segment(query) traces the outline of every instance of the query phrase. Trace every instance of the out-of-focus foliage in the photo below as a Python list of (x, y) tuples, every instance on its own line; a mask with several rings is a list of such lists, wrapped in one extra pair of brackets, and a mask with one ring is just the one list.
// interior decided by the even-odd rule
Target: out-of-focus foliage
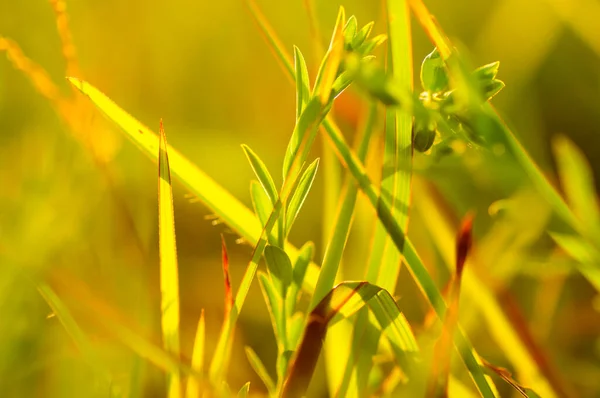
[[(165, 396), (164, 371), (176, 371), (174, 362), (161, 353), (161, 327), (157, 201), (157, 169), (63, 79), (68, 74), (91, 82), (143, 123), (157, 130), (159, 118), (164, 118), (170, 144), (250, 208), (269, 205), (271, 194), (258, 206), (258, 193), (251, 197), (248, 182), (255, 177), (239, 144), (247, 143), (271, 172), (274, 187), (282, 186), (279, 172), (294, 124), (303, 109), (294, 100), (309, 93), (295, 90), (264, 42), (244, 2), (190, 1), (154, 2), (68, 1), (65, 16), (61, 2), (0, 1), (0, 340), (0, 392), (5, 396)], [(552, 379), (552, 390), (572, 396), (593, 397), (600, 393), (600, 296), (590, 282), (598, 275), (597, 201), (589, 175), (600, 181), (600, 38), (596, 28), (600, 7), (594, 0), (425, 1), (461, 53), (477, 66), (500, 60), (499, 76), (507, 86), (491, 101), (544, 173), (564, 193), (586, 230), (576, 234), (559, 218), (515, 162), (505, 160), (503, 146), (484, 148), (458, 141), (450, 145), (453, 155), (438, 157), (414, 152), (409, 236), (441, 291), (449, 279), (457, 220), (469, 210), (475, 210), (474, 247), (463, 282), (459, 321), (477, 350), (491, 362), (510, 369), (522, 385), (543, 384), (530, 358)], [(202, 308), (205, 370), (215, 348), (224, 311), (219, 233), (226, 234), (232, 283), (236, 291), (252, 252), (248, 245), (233, 244), (239, 238), (188, 194), (187, 188), (174, 179), (173, 193), (179, 273), (181, 357), (189, 364)], [(312, 88), (323, 54), (310, 38), (315, 34), (326, 49), (339, 5), (335, 2), (266, 0), (257, 2), (290, 55), (300, 47)], [(256, 393), (268, 391), (248, 360), (243, 346), (251, 347), (272, 378), (276, 373), (278, 348), (258, 282), (254, 281), (237, 327), (227, 379), (231, 391)], [(360, 194), (342, 265), (345, 279), (364, 279), (376, 216)], [(442, 326), (430, 320), (429, 307), (403, 266), (396, 290), (400, 307), (427, 352)], [(289, 237), (298, 248), (307, 241), (321, 242), (321, 220), (333, 218), (323, 214), (324, 177), (319, 171)], [(350, 143), (361, 128), (367, 113), (364, 92), (351, 87), (337, 98), (332, 114)], [(354, 0), (342, 2), (348, 15), (356, 15), (354, 44), (365, 21), (375, 21), (371, 38), (387, 31), (383, 3)], [(384, 122), (381, 114), (374, 121), (373, 137), (366, 164), (371, 179), (378, 182), (382, 172)], [(414, 18), (412, 22), (413, 66), (416, 73), (433, 46)], [(424, 76), (414, 73), (414, 86), (434, 92), (447, 88), (446, 76), (434, 70)], [(415, 149), (436, 149), (431, 124), (416, 121)], [(327, 384), (318, 371), (308, 391), (316, 396), (325, 393)], [(465, 371), (450, 379), (450, 391), (470, 386)], [(19, 49), (46, 72), (30, 64), (12, 62)], [(559, 134), (569, 137), (588, 160), (591, 170), (569, 140), (552, 141)], [(374, 51), (380, 66), (384, 66), (385, 43)], [(321, 264), (326, 247), (316, 244), (315, 261)], [(309, 18), (305, 3), (312, 4), (317, 24)], [(304, 294), (297, 306), (304, 310), (311, 299)], [(495, 378), (503, 397), (512, 391)], [(34, 85), (19, 68), (36, 74)], [(317, 140), (311, 160), (323, 150)], [(295, 295), (299, 288), (296, 281), (287, 288)], [(185, 381), (190, 369), (178, 369)], [(72, 35), (66, 35), (66, 15)]]

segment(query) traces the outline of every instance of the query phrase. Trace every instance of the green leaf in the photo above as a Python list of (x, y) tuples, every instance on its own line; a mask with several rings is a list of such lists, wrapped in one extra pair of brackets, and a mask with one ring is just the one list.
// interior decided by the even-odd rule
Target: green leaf
[(248, 395), (250, 386), (250, 382), (248, 382), (244, 384), (237, 394), (238, 398), (246, 398)]
[(359, 48), (365, 41), (367, 39), (371, 32), (374, 26), (374, 22), (372, 21), (367, 24), (360, 29), (354, 37), (352, 41), (352, 48), (355, 49)]
[(264, 163), (262, 161), (247, 145), (241, 145), (244, 151), (255, 174), (266, 193), (273, 204), (277, 201), (278, 196), (276, 187), (270, 174)]
[(330, 43), (329, 49), (323, 59), (316, 78), (313, 93), (314, 96), (319, 98), (322, 105), (326, 105), (329, 101), (332, 87), (337, 75), (340, 64), (344, 51), (344, 32), (345, 12), (344, 8), (340, 6), (336, 22)]
[(259, 283), (265, 299), (271, 319), (273, 328), (273, 329), (279, 342), (283, 337), (281, 334), (281, 310), (282, 298), (279, 291), (276, 288), (274, 284), (264, 272), (258, 271), (258, 277)]
[(292, 282), (292, 264), (287, 254), (283, 250), (276, 246), (268, 245), (265, 249), (264, 254), (269, 273), (276, 287), (280, 288), (276, 290), (279, 292), (280, 297), (285, 298), (287, 289)]
[[(193, 348), (192, 361), (192, 369), (199, 374), (203, 373), (204, 354), (205, 348), (205, 324), (204, 309), (202, 309), (197, 328), (197, 330)], [(194, 375), (191, 375), (188, 380), (186, 392), (186, 398), (196, 398), (200, 396), (200, 378)]]
[(288, 332), (288, 339), (290, 347), (296, 348), (298, 344), (302, 335), (305, 318), (304, 314), (301, 312), (297, 312), (289, 319)]
[(482, 90), (483, 92), (483, 96), (484, 100), (488, 101), (501, 91), (505, 86), (504, 82), (496, 79), (487, 84), (483, 86)]
[(499, 70), (500, 63), (501, 62), (497, 61), (492, 63), (484, 65), (476, 69), (473, 74), (478, 80), (489, 81), (494, 80)]
[(424, 122), (420, 120), (416, 120), (413, 129), (413, 145), (414, 149), (420, 152), (425, 152), (430, 149), (434, 142), (436, 135), (435, 124), (432, 122)]
[(431, 53), (426, 56), (422, 63), (421, 68), (420, 77), (422, 86), (426, 91), (435, 92), (441, 92), (447, 90), (449, 84), (449, 80), (445, 63), (436, 47)]
[[(160, 266), (161, 312), (161, 320), (164, 349), (177, 358), (180, 352), (179, 333), (180, 316), (179, 311), (179, 289), (177, 255), (174, 222), (171, 180), (169, 166), (166, 137), (161, 120), (160, 131), (159, 165), (159, 194), (158, 198), (159, 216), (159, 244)], [(175, 371), (168, 376), (168, 397), (173, 398), (179, 398), (181, 394), (181, 383), (179, 371)]]
[(348, 18), (348, 20), (344, 28), (344, 38), (345, 46), (346, 50), (351, 50), (353, 41), (355, 36), (357, 32), (357, 18), (353, 15)]
[(288, 293), (286, 313), (291, 314), (294, 312), (299, 296), (300, 290), (304, 280), (308, 266), (312, 260), (314, 254), (315, 246), (313, 242), (306, 242), (299, 250), (299, 252), (293, 267), (293, 273), (292, 284)]
[(316, 158), (307, 168), (303, 174), (297, 187), (289, 203), (287, 210), (287, 226), (286, 230), (288, 234), (293, 224), (296, 219), (303, 204), (310, 191), (318, 169), (319, 162), (319, 158)]
[(261, 184), (257, 181), (253, 180), (250, 185), (250, 190), (251, 198), (254, 210), (257, 216), (260, 221), (263, 229), (272, 210), (273, 205)]
[(357, 49), (356, 50), (359, 54), (363, 55), (367, 55), (369, 54), (375, 49), (382, 44), (387, 40), (387, 35), (383, 34), (380, 34), (369, 40), (365, 42)]
[(592, 238), (599, 243), (600, 225), (600, 208), (598, 204), (598, 198), (596, 193), (594, 180), (590, 165), (579, 148), (565, 136), (559, 135), (553, 141), (553, 147), (557, 163), (558, 172), (562, 188), (568, 204), (577, 218), (579, 219), (585, 228), (585, 232), (587, 236)]
[(252, 348), (248, 346), (245, 347), (245, 352), (250, 364), (259, 377), (263, 382), (269, 393), (273, 394), (275, 390), (275, 384), (273, 380), (266, 369), (266, 368), (258, 356)]
[(294, 59), (295, 69), (296, 91), (296, 119), (297, 121), (300, 117), (310, 99), (310, 82), (306, 62), (299, 48), (294, 45)]
[(315, 368), (327, 329), (332, 322), (352, 315), (358, 310), (366, 305), (373, 311), (380, 323), (381, 328), (393, 347), (397, 355), (395, 359), (401, 364), (406, 366), (418, 352), (418, 346), (408, 323), (387, 291), (366, 282), (344, 282), (337, 286), (312, 310), (299, 347), (294, 358), (284, 385), (284, 396), (300, 396), (304, 394)]
[[(304, 141), (306, 134), (316, 134), (316, 127), (321, 117), (322, 107), (320, 101), (317, 97), (313, 97), (309, 102), (299, 119), (297, 121), (288, 145), (284, 159), (283, 170), (283, 175), (284, 179), (287, 177), (290, 171), (293, 161), (299, 153), (301, 145)], [(306, 146), (310, 147), (314, 138), (308, 137), (309, 138)]]

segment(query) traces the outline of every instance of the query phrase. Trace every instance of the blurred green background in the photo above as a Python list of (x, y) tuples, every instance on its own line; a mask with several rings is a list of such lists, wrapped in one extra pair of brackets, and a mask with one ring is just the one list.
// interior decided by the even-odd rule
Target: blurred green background
[[(0, 390), (3, 396), (92, 396), (91, 371), (70, 339), (36, 289), (38, 281), (48, 281), (64, 299), (94, 343), (96, 351), (115, 376), (114, 389), (126, 394), (133, 368), (139, 366), (143, 396), (162, 396), (164, 381), (158, 369), (137, 363), (134, 355), (92, 320), (112, 315), (159, 345), (160, 341), (157, 238), (157, 168), (96, 112), (88, 111), (78, 124), (79, 137), (23, 74), (4, 57), (0, 57)], [(246, 143), (260, 155), (279, 182), (283, 154), (294, 124), (294, 89), (270, 52), (242, 1), (78, 1), (67, 1), (70, 25), (82, 76), (156, 132), (161, 117), (170, 143), (244, 203), (251, 205), (248, 190), (252, 173), (239, 144)], [(530, 317), (532, 329), (578, 397), (600, 395), (600, 322), (598, 298), (584, 279), (547, 260), (554, 251), (543, 229), (552, 220), (546, 204), (536, 195), (513, 163), (486, 159), (473, 150), (463, 157), (432, 164), (425, 155), (417, 154), (413, 202), (417, 208), (425, 196), (432, 197), (452, 221), (474, 208), (480, 213), (475, 232), (480, 245), (478, 266), (491, 286), (510, 290)], [(597, 22), (600, 18), (600, 3), (596, 0), (528, 0), (453, 1), (429, 0), (425, 2), (449, 36), (467, 50), (475, 65), (501, 60), (499, 76), (507, 86), (492, 102), (543, 170), (554, 177), (550, 140), (557, 133), (567, 134), (584, 151), (598, 177), (600, 173), (600, 38)], [(236, 238), (223, 225), (211, 226), (206, 208), (187, 197), (183, 187), (173, 184), (180, 271), (183, 357), (189, 358), (200, 309), (206, 310), (210, 354), (222, 321), (223, 295), (219, 234), (224, 232), (229, 246), (234, 287), (238, 285), (252, 248), (234, 243)], [(47, 0), (0, 1), (0, 35), (18, 42), (25, 55), (45, 69), (65, 97), (73, 95), (68, 86), (55, 15)], [(242, 346), (251, 344), (272, 370), (276, 351), (268, 316), (256, 283), (240, 319), (229, 383), (237, 388), (250, 379), (257, 390), (264, 389), (245, 359)], [(294, 44), (303, 50), (313, 76), (320, 58), (314, 52), (304, 0), (279, 1), (267, 0), (257, 2), (290, 52)], [(291, 236), (296, 245), (312, 239), (317, 245), (317, 260), (322, 259), (323, 179), (322, 171)], [(374, 223), (363, 203), (348, 246), (350, 276), (359, 278)], [(354, 89), (340, 99), (334, 115), (350, 141), (363, 115), (363, 95)], [(374, 19), (376, 33), (385, 32), (383, 5), (379, 1), (344, 0), (347, 15), (356, 14), (360, 25)], [(429, 267), (439, 262), (429, 238), (423, 212), (412, 212), (411, 233)], [(413, 307), (403, 309), (415, 324), (421, 323), (427, 307), (405, 272), (398, 295), (418, 297)], [(334, 23), (339, 2), (314, 0), (324, 45)], [(433, 47), (413, 20), (415, 81), (417, 88), (419, 62)], [(486, 214), (491, 202), (510, 197), (514, 204), (500, 222)], [(491, 341), (475, 328), (472, 338), (483, 353), (503, 361)], [(94, 137), (106, 151), (92, 156), (82, 143), (81, 134)], [(382, 144), (378, 143), (370, 155), (375, 171)], [(441, 287), (447, 276), (437, 275)]]

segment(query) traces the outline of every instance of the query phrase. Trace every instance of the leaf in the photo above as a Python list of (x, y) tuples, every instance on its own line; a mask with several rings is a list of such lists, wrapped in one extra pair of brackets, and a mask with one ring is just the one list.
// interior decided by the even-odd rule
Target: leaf
[(303, 395), (314, 371), (328, 326), (332, 320), (348, 317), (366, 305), (375, 313), (382, 329), (390, 341), (397, 354), (396, 360), (404, 364), (407, 357), (414, 356), (418, 351), (418, 347), (408, 323), (398, 308), (393, 299), (385, 290), (366, 282), (344, 282), (333, 288), (330, 292), (311, 312), (299, 347), (294, 358), (284, 385), (283, 397), (298, 397)]
[(258, 180), (268, 196), (272, 204), (276, 202), (278, 197), (277, 190), (272, 178), (268, 170), (265, 165), (259, 157), (246, 145), (241, 145)]
[[(192, 359), (192, 369), (201, 375), (203, 372), (204, 368), (205, 336), (205, 322), (204, 309), (202, 309), (198, 324), (193, 348)], [(200, 396), (200, 378), (194, 375), (191, 375), (188, 380), (186, 395), (187, 398), (196, 398)]]
[(279, 286), (278, 290), (280, 297), (285, 298), (287, 289), (292, 282), (292, 264), (287, 254), (283, 250), (276, 246), (268, 245), (265, 249), (264, 254), (270, 276), (274, 282), (275, 286)]
[(490, 63), (477, 68), (473, 73), (477, 80), (482, 80), (488, 82), (494, 80), (497, 75), (499, 68), (501, 62), (497, 61), (496, 62)]
[(245, 347), (245, 352), (251, 366), (256, 373), (263, 382), (269, 393), (269, 394), (273, 394), (275, 390), (275, 384), (268, 372), (266, 368), (258, 356), (252, 348), (248, 346)]
[(310, 99), (310, 82), (306, 62), (299, 48), (294, 45), (294, 60), (295, 70), (296, 92), (296, 119), (297, 121), (300, 117)]
[(308, 138), (306, 145), (310, 147), (314, 138), (306, 137), (307, 133), (311, 135), (316, 134), (316, 127), (321, 117), (322, 106), (318, 98), (313, 97), (309, 102), (299, 119), (297, 121), (288, 145), (284, 159), (283, 170), (283, 175), (284, 179), (288, 176), (294, 159), (298, 156), (302, 144), (306, 138)]
[(447, 91), (449, 84), (449, 79), (445, 63), (436, 47), (431, 53), (426, 56), (422, 63), (421, 68), (420, 77), (422, 86), (426, 91), (435, 92)]
[(278, 342), (284, 337), (281, 333), (281, 320), (282, 322), (281, 310), (282, 298), (275, 286), (265, 273), (258, 271), (258, 278), (262, 293), (265, 299), (272, 323), (273, 329), (276, 335)]
[[(171, 180), (169, 166), (166, 137), (161, 120), (160, 129), (159, 168), (159, 195), (158, 199), (159, 209), (159, 243), (160, 265), (161, 313), (161, 320), (163, 339), (163, 345), (166, 351), (178, 358), (180, 353), (179, 332), (180, 317), (179, 312), (179, 290), (178, 271), (174, 222)], [(171, 373), (168, 378), (168, 396), (172, 398), (179, 398), (181, 394), (181, 382), (178, 370)]]
[(303, 328), (305, 319), (303, 312), (297, 312), (289, 319), (288, 332), (288, 339), (290, 347), (296, 348), (299, 342), (302, 335)]
[(487, 361), (483, 361), (486, 368), (492, 371), (500, 377), (522, 396), (526, 398), (535, 398), (540, 397), (537, 393), (532, 390), (521, 385), (513, 378), (511, 373), (506, 369), (493, 365)]
[(354, 37), (352, 41), (352, 48), (355, 49), (359, 48), (365, 41), (367, 39), (371, 32), (374, 26), (374, 22), (372, 21), (367, 24), (360, 29)]
[(237, 394), (238, 398), (246, 398), (248, 395), (250, 386), (250, 382), (248, 382), (244, 384)]
[(352, 43), (357, 32), (357, 18), (353, 15), (348, 18), (348, 19), (344, 28), (344, 34), (345, 50), (352, 50)]
[(250, 186), (250, 190), (251, 198), (254, 210), (263, 228), (267, 221), (270, 214), (272, 210), (273, 206), (268, 196), (262, 186), (257, 180), (252, 180)]
[(287, 307), (286, 312), (291, 315), (295, 310), (296, 304), (299, 298), (299, 294), (305, 277), (308, 266), (313, 258), (315, 247), (313, 242), (307, 242), (299, 249), (299, 253), (293, 267), (293, 276), (292, 281), (286, 302)]
[[(255, 244), (258, 240), (262, 229), (258, 220), (249, 209), (172, 147), (168, 146), (170, 168), (174, 177), (178, 179), (212, 211), (235, 232), (244, 237), (251, 244)], [(159, 150), (159, 137), (149, 129), (126, 112), (96, 88), (83, 80), (72, 78), (66, 79), (90, 99), (108, 118), (112, 120), (125, 132), (127, 137), (144, 153), (156, 163)]]
[(320, 66), (315, 82), (315, 86), (313, 90), (313, 95), (320, 98), (320, 103), (325, 106), (329, 101), (332, 86), (337, 76), (338, 70), (344, 50), (344, 31), (345, 13), (344, 8), (340, 6), (336, 23), (333, 32), (329, 48)]
[(309, 193), (317, 173), (319, 162), (319, 158), (316, 158), (307, 168), (303, 174), (297, 188), (294, 192), (292, 197), (288, 205), (286, 217), (287, 219), (287, 226), (286, 230), (288, 234), (294, 222), (295, 221), (304, 202)]
[(356, 51), (360, 54), (363, 55), (367, 55), (371, 53), (371, 52), (382, 44), (387, 40), (387, 35), (383, 34), (381, 34), (376, 36), (368, 41), (364, 42)]
[(598, 234), (600, 230), (600, 210), (591, 168), (582, 151), (571, 141), (563, 135), (558, 135), (553, 141), (553, 147), (557, 164), (558, 172), (562, 188), (568, 204), (577, 218), (579, 219), (585, 228), (586, 235), (593, 238), (598, 242)]

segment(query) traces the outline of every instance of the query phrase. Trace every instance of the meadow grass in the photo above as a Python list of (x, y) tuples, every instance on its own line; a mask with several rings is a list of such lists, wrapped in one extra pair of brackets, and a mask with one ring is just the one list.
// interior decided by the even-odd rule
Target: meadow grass
[[(556, 397), (570, 395), (562, 379), (547, 366), (519, 325), (505, 316), (495, 293), (471, 268), (473, 214), (467, 215), (458, 229), (446, 219), (430, 196), (413, 207), (413, 189), (429, 189), (424, 183), (413, 183), (413, 160), (417, 151), (432, 157), (450, 156), (459, 143), (491, 152), (501, 144), (512, 161), (518, 164), (568, 229), (547, 230), (550, 238), (576, 261), (576, 268), (597, 290), (600, 286), (600, 212), (589, 165), (578, 148), (562, 135), (553, 142), (564, 197), (553, 187), (488, 101), (505, 86), (498, 78), (498, 62), (474, 69), (448, 39), (421, 0), (385, 1), (385, 35), (370, 36), (374, 23), (361, 25), (340, 6), (327, 49), (323, 49), (318, 37), (328, 28), (317, 23), (313, 2), (306, 0), (315, 52), (323, 57), (312, 77), (301, 49), (294, 46), (292, 57), (254, 0), (245, 2), (285, 75), (295, 84), (295, 124), (282, 160), (282, 182), (279, 188), (261, 156), (247, 145), (241, 147), (256, 178), (251, 184), (252, 211), (169, 144), (161, 120), (158, 135), (142, 124), (90, 83), (77, 77), (79, 68), (62, 1), (51, 1), (57, 20), (69, 82), (119, 128), (131, 142), (158, 165), (159, 250), (162, 350), (106, 312), (96, 322), (142, 359), (163, 370), (167, 379), (165, 395), (173, 397), (250, 396), (305, 397), (323, 351), (329, 396), (472, 396), (494, 397), (507, 390), (496, 383), (505, 382), (514, 395)], [(228, 250), (222, 238), (222, 262), (225, 285), (225, 309), (223, 321), (211, 358), (206, 345), (206, 318), (203, 310), (199, 315), (191, 361), (181, 356), (179, 276), (171, 177), (178, 180), (237, 235), (254, 248), (237, 291), (230, 283)], [(236, 328), (252, 283), (259, 283), (269, 314), (277, 346), (274, 374), (250, 345), (245, 348), (247, 359), (265, 387), (256, 389), (249, 382), (231, 389), (228, 383)], [(90, 109), (76, 101), (63, 98), (45, 72), (22, 54), (16, 43), (0, 37), (0, 48), (54, 106), (100, 167), (109, 157), (94, 151), (94, 140), (80, 135), (79, 116)], [(111, 371), (99, 358), (90, 339), (50, 284), (40, 283), (37, 289), (97, 376), (110, 396), (117, 396)], [(325, 252), (320, 265), (315, 258), (315, 245), (308, 241), (298, 249), (287, 240), (309, 194), (321, 166), (326, 176), (322, 223)], [(368, 248), (369, 258), (360, 281), (343, 280), (342, 263), (361, 194), (377, 219)], [(504, 353), (502, 361), (516, 371), (516, 375), (484, 358), (459, 318), (460, 295), (467, 297), (484, 317), (495, 343)], [(366, 117), (353, 149), (331, 116), (336, 99), (352, 84), (363, 93)], [(450, 274), (447, 290), (441, 287), (407, 233), (414, 207)], [(435, 320), (421, 328), (410, 324), (396, 296), (402, 266), (406, 267)], [(420, 74), (423, 93), (413, 87), (411, 11), (436, 48), (422, 63)], [(367, 156), (374, 140), (376, 120), (384, 117), (381, 180), (375, 180), (367, 171)], [(327, 147), (323, 160), (309, 158), (318, 133)], [(82, 302), (97, 309), (105, 308), (81, 292)], [(462, 360), (462, 366), (451, 360), (455, 351)], [(378, 48), (386, 53), (384, 60), (374, 56)]]

